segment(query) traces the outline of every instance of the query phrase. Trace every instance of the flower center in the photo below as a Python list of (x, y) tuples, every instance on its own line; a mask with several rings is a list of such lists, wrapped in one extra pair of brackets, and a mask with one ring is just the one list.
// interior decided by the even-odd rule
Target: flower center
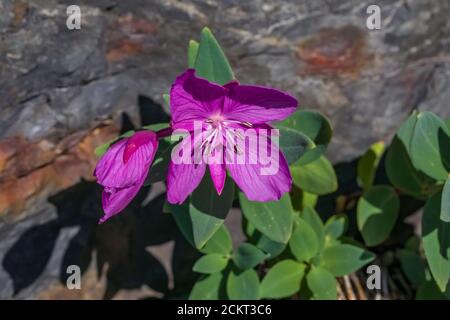
[(238, 145), (237, 140), (242, 140), (243, 138), (238, 129), (243, 129), (242, 127), (250, 128), (254, 126), (246, 121), (241, 121), (229, 119), (225, 119), (222, 114), (216, 114), (209, 117), (205, 122), (207, 126), (203, 136), (203, 140), (200, 146), (203, 154), (210, 155), (214, 149), (220, 147), (225, 148), (225, 146), (232, 147), (235, 153), (240, 154), (242, 153)]
[(218, 129), (222, 129), (223, 121), (224, 121), (224, 117), (223, 116), (219, 114), (217, 114), (210, 116), (206, 121), (206, 123), (211, 125), (214, 128)]

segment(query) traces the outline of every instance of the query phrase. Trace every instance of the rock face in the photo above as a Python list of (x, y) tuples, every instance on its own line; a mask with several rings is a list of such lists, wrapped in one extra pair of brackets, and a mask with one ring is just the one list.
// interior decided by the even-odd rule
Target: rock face
[[(161, 110), (162, 94), (167, 91), (176, 75), (186, 68), (186, 46), (189, 39), (195, 39), (204, 25), (210, 26), (225, 50), (240, 82), (274, 86), (290, 92), (299, 97), (301, 107), (319, 109), (331, 119), (335, 133), (327, 155), (336, 163), (353, 159), (365, 151), (369, 144), (381, 139), (389, 140), (399, 124), (413, 109), (430, 110), (449, 117), (450, 83), (450, 4), (447, 0), (425, 1), (417, 0), (375, 1), (381, 9), (381, 30), (368, 30), (366, 9), (373, 1), (327, 1), (323, 0), (259, 1), (177, 1), (173, 0), (131, 1), (1, 0), (0, 5), (0, 163), (0, 252), (2, 261), (0, 297), (35, 297), (52, 280), (58, 279), (60, 267), (68, 245), (81, 230), (95, 243), (97, 210), (90, 210), (89, 229), (78, 211), (49, 204), (48, 198), (62, 196), (70, 186), (81, 193), (90, 192), (90, 198), (82, 197), (88, 203), (100, 201), (91, 194), (95, 188), (89, 181), (95, 161), (92, 151), (98, 145), (112, 138), (119, 132), (143, 124), (166, 121), (167, 117)], [(35, 262), (27, 258), (27, 251), (34, 249), (52, 253), (33, 277), (13, 272)], [(81, 7), (81, 30), (68, 30), (66, 8), (74, 3)], [(21, 240), (32, 228), (48, 227), (51, 235)], [(61, 215), (72, 221), (68, 226), (58, 220)]]

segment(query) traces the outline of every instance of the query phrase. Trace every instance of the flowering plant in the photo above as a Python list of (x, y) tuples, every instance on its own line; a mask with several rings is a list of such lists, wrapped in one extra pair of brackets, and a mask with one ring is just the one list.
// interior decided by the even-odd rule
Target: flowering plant
[[(298, 102), (294, 96), (276, 89), (257, 85), (243, 85), (237, 81), (222, 50), (209, 29), (202, 30), (200, 42), (190, 41), (188, 53), (188, 69), (179, 75), (164, 98), (170, 107), (171, 123), (150, 126), (126, 134), (96, 150), (100, 158), (94, 174), (103, 189), (103, 223), (123, 210), (146, 182), (166, 181), (167, 201), (165, 209), (170, 212), (186, 239), (203, 254), (193, 266), (194, 271), (202, 274), (190, 293), (191, 299), (249, 299), (294, 297), (317, 299), (337, 299), (341, 278), (383, 258), (377, 248), (390, 240), (398, 227), (403, 198), (416, 198), (421, 205), (426, 202), (422, 219), (421, 246), (416, 235), (408, 234), (409, 240), (401, 239), (404, 248), (394, 252), (409, 281), (416, 287), (418, 297), (434, 294), (448, 297), (450, 239), (446, 235), (450, 234), (450, 155), (450, 130), (448, 124), (430, 112), (415, 113), (401, 126), (388, 149), (383, 141), (374, 144), (357, 162), (356, 172), (346, 173), (344, 168), (334, 168), (324, 154), (332, 136), (332, 125), (320, 112), (298, 108)], [(239, 207), (243, 214), (242, 223), (246, 241), (233, 248), (230, 232), (223, 222), (232, 207)], [(357, 191), (349, 193), (346, 187), (338, 187), (338, 182), (354, 181)]]

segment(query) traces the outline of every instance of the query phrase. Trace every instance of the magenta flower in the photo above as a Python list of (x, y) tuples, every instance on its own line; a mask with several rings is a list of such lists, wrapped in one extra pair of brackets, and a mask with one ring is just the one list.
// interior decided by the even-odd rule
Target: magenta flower
[[(181, 150), (185, 145), (190, 147), (190, 155), (185, 154), (191, 161), (181, 163), (174, 161), (173, 155), (169, 167), (167, 179), (167, 196), (170, 203), (182, 204), (200, 183), (207, 165), (215, 188), (220, 195), (224, 186), (227, 171), (249, 200), (258, 201), (268, 201), (277, 200), (291, 188), (292, 180), (287, 163), (277, 144), (273, 143), (267, 131), (272, 129), (268, 122), (283, 120), (295, 111), (298, 103), (294, 97), (275, 89), (258, 86), (241, 85), (235, 81), (221, 86), (195, 76), (195, 70), (189, 69), (177, 78), (170, 91), (170, 99), (173, 130), (181, 129), (190, 133), (179, 144)], [(271, 174), (261, 174), (262, 164), (254, 160), (260, 156), (261, 150), (267, 151), (268, 160), (277, 160), (277, 170)], [(253, 131), (259, 140), (259, 148), (253, 148), (244, 139), (249, 130)], [(245, 163), (229, 160), (235, 159), (242, 154), (247, 157)], [(195, 135), (197, 123), (201, 123), (201, 135)], [(200, 161), (206, 158), (218, 158), (224, 161)], [(239, 147), (239, 141), (244, 142)]]
[(132, 200), (136, 195), (143, 184), (146, 178), (158, 146), (157, 136), (153, 131), (146, 130), (136, 132), (133, 136), (121, 140), (112, 145), (99, 161), (94, 171), (94, 175), (97, 179), (97, 183), (103, 186), (102, 204), (105, 215), (100, 219), (99, 223), (103, 223), (108, 219), (123, 210)]

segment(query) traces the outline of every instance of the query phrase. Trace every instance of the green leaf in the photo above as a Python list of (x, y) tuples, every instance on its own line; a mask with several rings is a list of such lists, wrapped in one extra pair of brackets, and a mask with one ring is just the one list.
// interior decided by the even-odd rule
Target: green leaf
[(228, 262), (228, 257), (220, 254), (212, 253), (203, 256), (198, 260), (196, 262), (193, 267), (193, 271), (200, 273), (209, 274), (216, 273), (222, 271), (227, 266)]
[(298, 131), (288, 127), (278, 126), (277, 128), (279, 131), (279, 146), (285, 157), (289, 165), (294, 163), (300, 159), (305, 153), (309, 149), (313, 147), (313, 143), (307, 136), (302, 133)]
[(199, 44), (198, 42), (194, 40), (190, 40), (189, 42), (188, 53), (188, 67), (190, 68), (194, 68), (197, 57), (198, 52)]
[(298, 160), (298, 164), (305, 164), (315, 160), (323, 154), (332, 137), (332, 130), (331, 125), (327, 118), (319, 112), (312, 110), (298, 110), (285, 120), (276, 124), (277, 128), (283, 127), (292, 129), (307, 136), (311, 141), (304, 155)]
[(328, 219), (326, 223), (325, 222), (324, 231), (326, 240), (324, 240), (328, 243), (338, 239), (344, 234), (347, 228), (348, 223), (348, 219), (346, 215), (342, 214), (337, 214), (339, 215), (334, 215)]
[(201, 252), (206, 253), (216, 253), (224, 255), (228, 255), (232, 249), (232, 240), (229, 232), (226, 226), (222, 225), (206, 243), (204, 247), (201, 250)]
[(425, 265), (423, 259), (415, 252), (411, 250), (405, 249), (400, 249), (397, 254), (401, 263), (402, 270), (412, 285), (416, 288), (426, 281), (425, 273)]
[(427, 281), (420, 286), (419, 287), (416, 293), (416, 300), (445, 300), (447, 299), (445, 295), (440, 291), (438, 287), (434, 281), (430, 280), (431, 281)]
[(440, 218), (441, 198), (441, 193), (435, 193), (427, 202), (423, 210), (422, 223), (422, 240), (425, 254), (432, 274), (441, 291), (445, 292), (450, 276), (450, 223), (442, 221)]
[(359, 199), (357, 207), (357, 219), (358, 227), (367, 246), (374, 246), (380, 244), (386, 239), (387, 239), (393, 228), (397, 219), (400, 205), (398, 196), (393, 188), (388, 186), (374, 186), (364, 193), (362, 197)]
[(289, 242), (289, 246), (292, 253), (298, 261), (302, 262), (306, 262), (315, 256), (316, 256), (319, 251), (319, 240), (313, 228), (303, 219), (299, 218), (299, 222), (298, 225), (293, 233)]
[(255, 243), (256, 247), (260, 249), (267, 254), (267, 259), (272, 259), (279, 255), (279, 254), (283, 252), (287, 244), (274, 241), (254, 228), (254, 227), (248, 220), (244, 218), (243, 221), (243, 226), (244, 232), (247, 236), (247, 240), (253, 243)]
[(447, 178), (450, 167), (450, 163), (444, 155), (445, 150), (442, 147), (443, 141), (450, 136), (449, 130), (443, 120), (442, 120), (434, 114), (430, 112), (422, 112), (417, 115), (417, 119), (411, 137), (409, 150), (412, 162), (415, 168), (423, 172), (432, 178), (438, 180), (444, 180)]
[(312, 227), (317, 237), (319, 245), (319, 250), (322, 250), (325, 240), (324, 226), (322, 221), (316, 210), (310, 207), (304, 207), (303, 211), (301, 213), (301, 218), (306, 221), (308, 225)]
[(279, 201), (263, 202), (253, 202), (248, 200), (242, 192), (239, 195), (239, 199), (243, 213), (247, 220), (258, 230), (272, 240), (278, 242), (287, 243), (291, 235), (293, 222), (293, 211), (288, 192)]
[(263, 234), (262, 233), (255, 245), (266, 253), (268, 254), (267, 259), (272, 259), (276, 257), (283, 252), (286, 247), (286, 244), (274, 241), (269, 238)]
[(414, 111), (408, 118), (401, 126), (397, 132), (396, 137), (401, 141), (407, 152), (409, 155), (411, 152), (410, 148), (411, 146), (411, 141), (414, 133), (414, 129), (416, 125), (417, 121), (418, 112)]
[(386, 173), (391, 183), (398, 189), (405, 193), (420, 199), (426, 197), (429, 191), (432, 180), (421, 172), (414, 168), (408, 154), (407, 150), (404, 145), (398, 137), (395, 136), (387, 152), (385, 164)]
[(234, 79), (234, 76), (232, 70), (226, 57), (220, 46), (210, 30), (205, 27), (201, 33), (201, 37), (196, 60), (194, 65), (195, 67), (197, 76), (205, 78), (210, 81), (223, 85)]
[(305, 165), (295, 165), (290, 167), (294, 184), (304, 191), (315, 194), (320, 195), (328, 194), (337, 190), (337, 178), (333, 167), (329, 161), (324, 156), (320, 156), (319, 158)]
[(220, 300), (220, 294), (222, 283), (224, 278), (222, 273), (215, 273), (213, 274), (201, 276), (199, 280), (195, 283), (191, 291), (189, 298), (191, 300)]
[(301, 208), (309, 207), (314, 208), (316, 205), (318, 200), (318, 196), (319, 195), (310, 193), (303, 191), (301, 193)]
[(374, 254), (356, 246), (351, 245), (347, 244), (333, 244), (323, 250), (321, 259), (320, 266), (326, 269), (331, 272), (335, 276), (343, 276), (351, 273), (359, 269), (363, 266), (370, 262), (375, 258)]
[(307, 285), (312, 292), (314, 300), (333, 300), (337, 299), (337, 282), (334, 276), (330, 272), (323, 268), (313, 266), (306, 276)]
[(222, 225), (227, 214), (232, 205), (234, 194), (234, 184), (232, 180), (227, 177), (225, 183), (222, 193), (219, 197), (214, 187), (210, 176), (208, 172), (204, 177), (202, 181), (192, 195), (189, 210), (192, 223), (193, 232), (193, 236), (195, 247), (199, 249), (203, 247), (206, 243)]
[(227, 283), (227, 294), (229, 299), (234, 300), (258, 300), (260, 288), (259, 287), (259, 279), (256, 271), (252, 269), (248, 269), (243, 272), (239, 273), (237, 271), (233, 271), (229, 273)]
[(450, 176), (449, 176), (446, 181), (442, 192), (442, 199), (441, 206), (440, 219), (445, 222), (450, 222)]
[(185, 202), (184, 204), (178, 205), (168, 204), (169, 210), (177, 225), (183, 235), (188, 242), (194, 247), (195, 247), (193, 232), (193, 228), (191, 218), (189, 212), (189, 203)]
[(369, 149), (359, 160), (357, 164), (357, 169), (358, 183), (364, 190), (368, 190), (372, 186), (374, 181), (375, 175), (377, 169), (385, 148), (385, 145), (383, 141), (378, 142), (373, 144)]
[(164, 93), (163, 96), (164, 103), (170, 108), (170, 95), (166, 93)]
[(405, 248), (414, 252), (420, 252), (421, 240), (418, 236), (414, 235), (413, 235), (406, 240), (405, 244)]
[(242, 243), (236, 250), (233, 255), (233, 260), (237, 267), (241, 269), (249, 269), (254, 267), (267, 258), (267, 255), (262, 251), (260, 249), (249, 243)]
[(261, 298), (282, 298), (290, 296), (299, 291), (302, 279), (303, 279), (305, 269), (305, 265), (292, 260), (283, 260), (274, 265), (265, 276), (261, 282), (260, 291)]
[(171, 158), (171, 154), (174, 147), (177, 143), (176, 141), (172, 141), (168, 142), (167, 139), (160, 139), (159, 147), (154, 160), (150, 169), (147, 177), (143, 185), (146, 186), (156, 182), (165, 180), (170, 162)]

